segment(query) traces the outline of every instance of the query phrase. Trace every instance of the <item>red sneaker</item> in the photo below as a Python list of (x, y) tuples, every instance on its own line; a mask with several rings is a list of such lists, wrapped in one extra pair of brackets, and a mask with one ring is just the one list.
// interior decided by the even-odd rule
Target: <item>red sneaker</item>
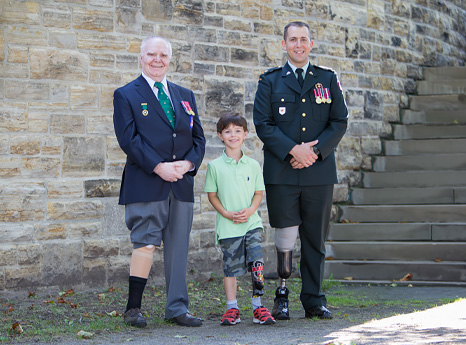
[(254, 310), (254, 316), (253, 323), (264, 325), (270, 325), (276, 323), (276, 321), (272, 316), (268, 309), (262, 306)]
[(224, 314), (221, 321), (221, 325), (236, 325), (236, 324), (241, 322), (239, 315), (239, 310), (235, 308), (230, 308), (232, 309), (228, 309)]

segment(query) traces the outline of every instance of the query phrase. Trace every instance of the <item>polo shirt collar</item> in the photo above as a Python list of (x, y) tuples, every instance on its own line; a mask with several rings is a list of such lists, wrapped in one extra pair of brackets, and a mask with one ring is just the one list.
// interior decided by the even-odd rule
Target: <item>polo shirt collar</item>
[[(236, 164), (236, 160), (227, 156), (225, 150), (223, 150), (222, 157), (226, 163), (232, 164), (232, 163)], [(241, 151), (242, 155), (238, 162), (238, 164), (240, 163), (244, 163), (245, 161), (245, 155), (242, 149)]]

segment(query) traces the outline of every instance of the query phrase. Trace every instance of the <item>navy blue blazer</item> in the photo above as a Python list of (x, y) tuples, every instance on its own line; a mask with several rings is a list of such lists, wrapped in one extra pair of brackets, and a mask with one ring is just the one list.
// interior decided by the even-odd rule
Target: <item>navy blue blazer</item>
[[(205, 138), (197, 110), (195, 98), (192, 91), (168, 81), (168, 87), (174, 110), (176, 123), (173, 129), (158, 100), (146, 80), (141, 74), (137, 79), (114, 91), (114, 113), (113, 117), (115, 133), (120, 146), (127, 156), (126, 164), (123, 173), (120, 192), (119, 204), (124, 204), (165, 200), (168, 196), (171, 189), (178, 201), (194, 202), (194, 177), (202, 161), (205, 150)], [(171, 162), (179, 160), (190, 160), (194, 165), (194, 171), (186, 173), (182, 179), (175, 182), (167, 182), (154, 173), (153, 169), (161, 162)], [(188, 102), (195, 114), (194, 116), (187, 113), (182, 105), (181, 101)]]
[[(264, 144), (264, 184), (279, 184), (305, 186), (318, 185), (324, 185), (337, 183), (337, 173), (334, 150), (345, 133), (347, 127), (348, 113), (342, 90), (335, 72), (327, 68), (309, 65), (302, 89), (299, 85), (297, 79), (287, 62), (283, 67), (270, 69), (260, 76), (255, 98), (253, 113), (254, 122), (258, 136)], [(320, 151), (322, 159), (317, 161), (310, 167), (301, 169), (293, 169), (289, 162), (291, 158), (289, 151), (297, 144), (316, 140), (320, 140), (316, 146)], [(331, 102), (320, 102), (316, 99), (317, 89), (328, 91)]]

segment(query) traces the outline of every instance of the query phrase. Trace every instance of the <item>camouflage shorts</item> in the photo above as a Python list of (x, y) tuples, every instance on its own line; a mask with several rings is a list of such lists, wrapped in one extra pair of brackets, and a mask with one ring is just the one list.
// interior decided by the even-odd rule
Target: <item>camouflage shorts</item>
[(247, 273), (247, 267), (248, 263), (258, 260), (263, 262), (261, 239), (261, 227), (253, 230), (248, 231), (245, 236), (241, 237), (229, 238), (220, 240), (220, 246), (223, 253), (224, 271), (225, 277), (238, 277)]

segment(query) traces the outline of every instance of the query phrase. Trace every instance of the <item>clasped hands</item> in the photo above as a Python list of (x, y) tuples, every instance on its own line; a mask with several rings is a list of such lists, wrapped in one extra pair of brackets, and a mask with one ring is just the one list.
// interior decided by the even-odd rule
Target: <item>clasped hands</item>
[(237, 212), (227, 211), (224, 217), (230, 220), (235, 224), (243, 223), (247, 222), (249, 218), (254, 212), (251, 208), (246, 208)]
[(318, 143), (318, 139), (314, 141), (294, 146), (289, 153), (294, 157), (290, 159), (290, 163), (293, 169), (299, 169), (306, 168), (312, 165), (317, 161), (318, 157), (314, 152), (313, 147)]
[(154, 168), (153, 172), (158, 175), (164, 180), (168, 182), (175, 182), (183, 178), (183, 175), (194, 167), (193, 163), (187, 160), (180, 160), (182, 161), (168, 162), (161, 162)]

